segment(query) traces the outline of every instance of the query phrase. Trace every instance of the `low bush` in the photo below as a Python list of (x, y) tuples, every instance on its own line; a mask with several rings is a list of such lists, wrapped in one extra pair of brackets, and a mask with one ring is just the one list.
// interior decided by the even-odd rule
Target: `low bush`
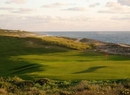
[[(46, 78), (40, 79), (28, 80), (24, 80), (20, 78), (15, 76), (16, 77), (2, 78), (1, 76), (0, 81), (0, 94), (5, 95), (130, 95), (130, 91), (129, 86), (130, 80), (126, 79), (127, 80), (120, 80), (120, 83), (119, 80), (112, 80), (102, 81), (98, 80), (96, 81), (91, 80), (87, 81), (88, 80), (74, 81), (76, 80), (69, 81), (51, 80)], [(40, 80), (40, 82), (38, 81)], [(44, 79), (44, 83), (43, 81)]]

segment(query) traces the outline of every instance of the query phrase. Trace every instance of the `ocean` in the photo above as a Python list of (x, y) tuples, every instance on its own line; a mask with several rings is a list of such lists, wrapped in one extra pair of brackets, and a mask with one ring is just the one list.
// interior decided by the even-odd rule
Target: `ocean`
[(37, 32), (35, 33), (48, 35), (55, 36), (62, 36), (74, 38), (88, 38), (102, 41), (106, 42), (115, 43), (120, 44), (118, 43), (129, 44), (130, 46), (130, 32), (122, 32), (124, 31), (120, 32), (105, 32), (107, 31), (103, 32), (79, 32), (81, 31), (77, 32), (65, 32), (61, 31), (63, 32)]

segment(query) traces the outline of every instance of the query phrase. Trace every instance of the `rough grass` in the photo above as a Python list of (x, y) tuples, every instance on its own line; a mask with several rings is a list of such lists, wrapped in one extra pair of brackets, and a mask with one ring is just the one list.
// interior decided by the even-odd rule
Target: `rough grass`
[[(85, 50), (71, 50), (70, 48), (59, 45), (60, 42), (63, 42), (63, 39), (59, 42), (58, 38), (54, 38), (56, 39), (54, 43), (53, 43), (52, 39), (51, 42), (48, 38), (44, 39), (26, 37), (26, 38), (0, 36), (0, 76), (6, 77), (10, 76), (14, 76), (16, 75), (25, 79), (29, 79), (35, 77), (45, 77), (53, 79), (69, 80), (82, 79), (119, 79), (130, 78), (130, 69), (129, 71), (130, 65), (130, 58), (129, 56), (111, 55), (107, 58), (106, 59), (105, 54), (92, 51), (88, 50), (84, 51)], [(69, 42), (73, 43), (73, 40)], [(58, 46), (57, 43), (57, 39), (58, 41)], [(68, 38), (67, 40), (64, 41), (68, 41)]]
[(57, 46), (70, 48), (71, 49), (81, 50), (90, 49), (91, 47), (89, 44), (78, 42), (72, 39), (71, 39), (60, 37), (48, 36), (50, 37), (44, 37), (41, 39), (47, 43), (54, 45), (57, 44)]

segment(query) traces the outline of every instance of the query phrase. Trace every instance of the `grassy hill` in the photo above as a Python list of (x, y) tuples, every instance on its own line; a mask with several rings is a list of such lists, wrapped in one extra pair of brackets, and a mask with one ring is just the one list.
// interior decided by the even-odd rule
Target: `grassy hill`
[[(38, 55), (52, 53), (56, 53), (61, 52), (63, 53), (71, 50), (72, 49), (77, 49), (83, 50), (90, 47), (89, 45), (78, 42), (73, 41), (75, 40), (65, 38), (57, 37), (39, 37), (35, 36), (35, 37), (30, 36), (26, 36), (26, 35), (32, 34), (28, 32), (23, 31), (25, 32), (10, 30), (4, 30), (0, 29), (0, 58), (1, 70), (0, 76), (11, 76), (18, 75), (22, 76), (22, 74), (28, 72), (28, 73), (34, 71), (39, 71), (38, 68), (44, 65), (36, 64), (32, 62), (31, 63), (26, 61), (27, 60), (11, 60), (12, 56), (16, 58), (18, 56), (24, 55), (22, 56), (29, 55)], [(24, 34), (25, 36), (21, 36)], [(16, 73), (17, 72), (19, 73)]]
[[(1, 28), (0, 33), (0, 76), (4, 77), (13, 76), (17, 75), (18, 76), (24, 79), (31, 79), (34, 77), (45, 77), (53, 79), (69, 80), (94, 79), (121, 79), (130, 78), (130, 69), (129, 71), (130, 65), (130, 56), (113, 55), (109, 55), (106, 59), (106, 54), (93, 51), (91, 45), (84, 43), (78, 42), (73, 39), (67, 39), (69, 38), (47, 36), (43, 37), (36, 36), (32, 35), (33, 33), (17, 31), (8, 30), (2, 30)], [(26, 33), (28, 36), (25, 35)], [(23, 35), (24, 32), (24, 36)]]

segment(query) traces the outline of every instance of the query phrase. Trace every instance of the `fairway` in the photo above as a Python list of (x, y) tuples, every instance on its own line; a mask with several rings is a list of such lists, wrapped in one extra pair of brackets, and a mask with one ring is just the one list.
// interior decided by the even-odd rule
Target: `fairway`
[[(0, 40), (0, 77), (18, 76), (24, 79), (28, 79), (40, 77), (46, 78), (57, 79), (66, 80), (91, 79), (121, 79), (130, 78), (130, 69), (129, 71), (130, 65), (130, 56), (110, 55), (106, 59), (106, 54), (104, 53), (95, 52), (91, 50), (75, 50), (63, 48), (55, 46), (47, 46), (50, 48), (46, 48), (44, 43), (42, 43), (42, 41), (38, 39), (27, 38), (7, 37), (2, 37), (1, 35)], [(33, 41), (34, 46), (30, 45), (30, 46), (26, 43), (30, 41), (29, 40)]]
[[(10, 60), (13, 61), (18, 62), (13, 64), (19, 64), (22, 66), (19, 66), (15, 65), (15, 67), (12, 67), (12, 74), (15, 74), (19, 76), (23, 76), (28, 77), (26, 76), (35, 77), (45, 77), (53, 79), (63, 79), (67, 80), (80, 79), (114, 79), (129, 78), (130, 76), (130, 69), (129, 71), (130, 65), (130, 59), (127, 58), (127, 57), (111, 55), (106, 59), (105, 54), (96, 53), (91, 51), (82, 52), (78, 51), (70, 51), (66, 52), (54, 53), (42, 54), (38, 55), (38, 54), (33, 55), (29, 55), (15, 56), (10, 57)], [(29, 62), (30, 64), (31, 65), (27, 65)], [(20, 62), (24, 62), (24, 64), (23, 63)]]

